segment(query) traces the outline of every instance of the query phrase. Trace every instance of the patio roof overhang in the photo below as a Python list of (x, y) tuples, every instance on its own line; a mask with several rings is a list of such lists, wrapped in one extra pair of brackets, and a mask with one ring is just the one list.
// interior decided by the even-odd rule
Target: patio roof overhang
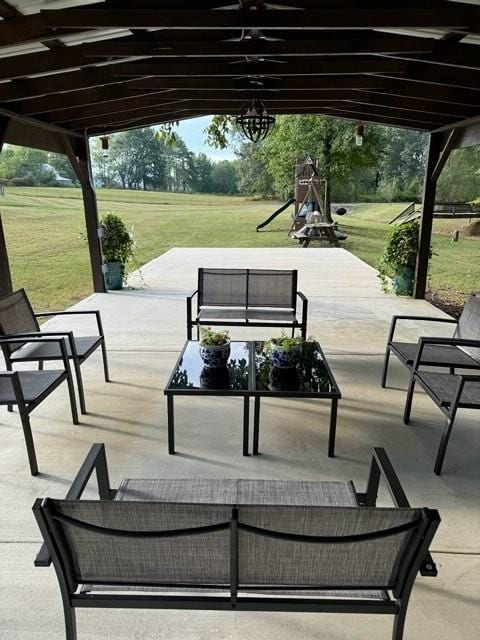
[(104, 290), (100, 251), (96, 229), (98, 223), (86, 141), (91, 136), (211, 114), (234, 114), (256, 93), (262, 97), (271, 113), (315, 113), (430, 132), (431, 139), (424, 194), (421, 248), (418, 262), (416, 296), (424, 297), (436, 180), (453, 147), (480, 141), (480, 10), (478, 3), (455, 0), (405, 0), (386, 3), (379, 0), (323, 0), (177, 0), (142, 0), (0, 0), (0, 142), (25, 145), (68, 154), (83, 187), (95, 290)]

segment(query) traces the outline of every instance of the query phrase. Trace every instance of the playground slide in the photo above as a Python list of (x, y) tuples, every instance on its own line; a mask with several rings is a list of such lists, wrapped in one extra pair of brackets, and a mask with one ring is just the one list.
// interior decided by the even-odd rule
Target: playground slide
[(256, 229), (257, 233), (258, 231), (266, 226), (272, 221), (281, 213), (286, 209), (292, 204), (295, 202), (295, 198), (293, 197), (286, 202), (278, 209), (274, 212), (264, 221), (258, 225), (257, 225)]

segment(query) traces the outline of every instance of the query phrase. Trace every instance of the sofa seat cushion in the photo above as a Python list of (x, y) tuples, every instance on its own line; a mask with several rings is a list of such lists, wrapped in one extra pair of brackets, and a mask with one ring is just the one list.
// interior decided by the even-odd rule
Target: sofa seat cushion
[(315, 506), (335, 506), (354, 507), (358, 506), (354, 485), (349, 481), (304, 481), (270, 480), (204, 479), (124, 479), (119, 488), (115, 499), (125, 501), (157, 501), (179, 503), (199, 503), (239, 505)]
[(245, 322), (247, 315), (245, 308), (209, 307), (205, 307), (200, 309), (196, 320), (228, 320)]
[(296, 319), (295, 313), (292, 309), (254, 308), (249, 308), (247, 311), (247, 319), (251, 321), (262, 321), (269, 322), (267, 321), (280, 322), (288, 322), (293, 323)]
[[(313, 598), (334, 599), (375, 600), (384, 602), (390, 600), (388, 592), (383, 590), (294, 590), (288, 589), (282, 590), (254, 589), (246, 591), (240, 588), (238, 592), (238, 598), (246, 597), (291, 598)], [(108, 594), (113, 593), (117, 595), (120, 593), (131, 594), (136, 592), (140, 595), (157, 594), (170, 595), (195, 596), (201, 595), (222, 596), (229, 597), (230, 591), (226, 586), (224, 590), (218, 589), (214, 590), (210, 588), (174, 587), (167, 587), (108, 585), (83, 584), (80, 589), (82, 593)]]

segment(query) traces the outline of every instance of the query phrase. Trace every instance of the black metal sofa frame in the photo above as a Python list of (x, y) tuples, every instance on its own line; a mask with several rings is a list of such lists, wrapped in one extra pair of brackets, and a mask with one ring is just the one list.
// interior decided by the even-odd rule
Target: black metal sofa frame
[[(374, 449), (366, 493), (356, 493), (353, 483), (213, 480), (199, 488), (200, 480), (124, 481), (116, 493), (110, 486), (104, 444), (93, 446), (64, 500), (36, 499), (33, 510), (45, 542), (36, 558), (35, 566), (49, 566), (53, 560), (62, 596), (67, 640), (77, 640), (75, 612), (77, 608), (123, 608), (390, 614), (394, 616), (393, 640), (402, 640), (408, 602), (417, 573), (436, 576), (436, 568), (428, 550), (441, 518), (436, 510), (411, 508), (384, 449)], [(380, 478), (384, 478), (396, 508), (375, 507)], [(97, 477), (100, 500), (79, 500), (94, 470)], [(242, 485), (251, 501), (230, 501), (222, 489), (241, 493)], [(207, 487), (214, 492), (204, 501), (197, 499)], [(178, 481), (189, 495), (180, 497)], [(128, 498), (128, 486), (133, 486), (132, 499)], [(149, 500), (149, 491), (158, 499)], [(307, 493), (314, 504), (308, 504)]]
[[(297, 290), (298, 270), (234, 269), (222, 269), (198, 268), (198, 288), (186, 298), (187, 311), (186, 313), (187, 339), (192, 340), (192, 327), (197, 326), (197, 339), (200, 326), (242, 326), (291, 328), (293, 337), (296, 328), (300, 329), (303, 339), (307, 334), (307, 321), (308, 301), (304, 294)], [(297, 320), (297, 297), (302, 301), (302, 311), (301, 320)], [(192, 311), (192, 303), (195, 296), (197, 303), (195, 317)]]

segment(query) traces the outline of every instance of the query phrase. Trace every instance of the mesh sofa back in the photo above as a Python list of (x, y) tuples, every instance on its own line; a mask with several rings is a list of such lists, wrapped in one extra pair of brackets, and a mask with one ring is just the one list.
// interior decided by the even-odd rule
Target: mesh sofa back
[(247, 285), (247, 272), (243, 269), (199, 269), (199, 282), (198, 286), (199, 294), (199, 306), (225, 306), (246, 307)]
[[(24, 290), (22, 289), (0, 299), (0, 335), (4, 336), (17, 333), (22, 333), (35, 332), (39, 331), (39, 326), (37, 320), (34, 315), (30, 304)], [(9, 344), (2, 346), (9, 354), (21, 347), (22, 343), (16, 344)]]
[[(174, 583), (229, 584), (229, 531), (167, 538), (151, 538), (123, 537), (90, 531), (61, 523), (65, 540), (70, 550), (76, 581), (88, 583), (155, 584)], [(207, 526), (229, 521), (231, 508), (217, 505), (200, 505), (147, 502), (77, 501), (52, 501), (57, 512), (84, 522), (106, 528), (128, 531), (162, 531)]]
[[(59, 521), (63, 545), (67, 547), (76, 580), (80, 583), (142, 585), (182, 584), (195, 585), (230, 585), (231, 537), (228, 529), (212, 533), (165, 538), (120, 537), (107, 533), (88, 530)], [(311, 543), (277, 539), (239, 530), (239, 586), (280, 587), (390, 588), (395, 586), (402, 557), (412, 534), (408, 531), (378, 539), (349, 543)], [(256, 505), (239, 507), (239, 523), (285, 533), (322, 536), (341, 536), (378, 531), (414, 521), (421, 515), (418, 509), (345, 508), (341, 507), (287, 507)], [(200, 527), (230, 522), (232, 506), (210, 504), (188, 504), (153, 502), (127, 502), (51, 500), (55, 512), (101, 527), (131, 531), (160, 531)]]
[[(457, 328), (455, 333), (455, 337), (459, 338), (476, 340), (480, 341), (480, 299), (476, 296), (472, 294), (465, 305), (458, 322)], [(462, 347), (463, 350), (480, 363), (480, 348), (472, 347)]]
[(295, 304), (296, 290), (296, 280), (297, 276), (296, 271), (288, 270), (259, 270), (249, 269), (248, 286), (248, 307), (261, 307), (294, 308)]
[(199, 306), (268, 307), (285, 308), (292, 309), (295, 305), (297, 272), (289, 270), (239, 269), (199, 269)]
[[(393, 588), (396, 584), (401, 560), (411, 536), (411, 531), (365, 541), (348, 543), (316, 543), (281, 540), (241, 531), (239, 572), (241, 584), (266, 585), (282, 585), (287, 587), (350, 588)], [(419, 517), (419, 511), (413, 509), (356, 508), (329, 507), (242, 507), (239, 521), (255, 527), (301, 535), (337, 537), (379, 531), (414, 521)]]

